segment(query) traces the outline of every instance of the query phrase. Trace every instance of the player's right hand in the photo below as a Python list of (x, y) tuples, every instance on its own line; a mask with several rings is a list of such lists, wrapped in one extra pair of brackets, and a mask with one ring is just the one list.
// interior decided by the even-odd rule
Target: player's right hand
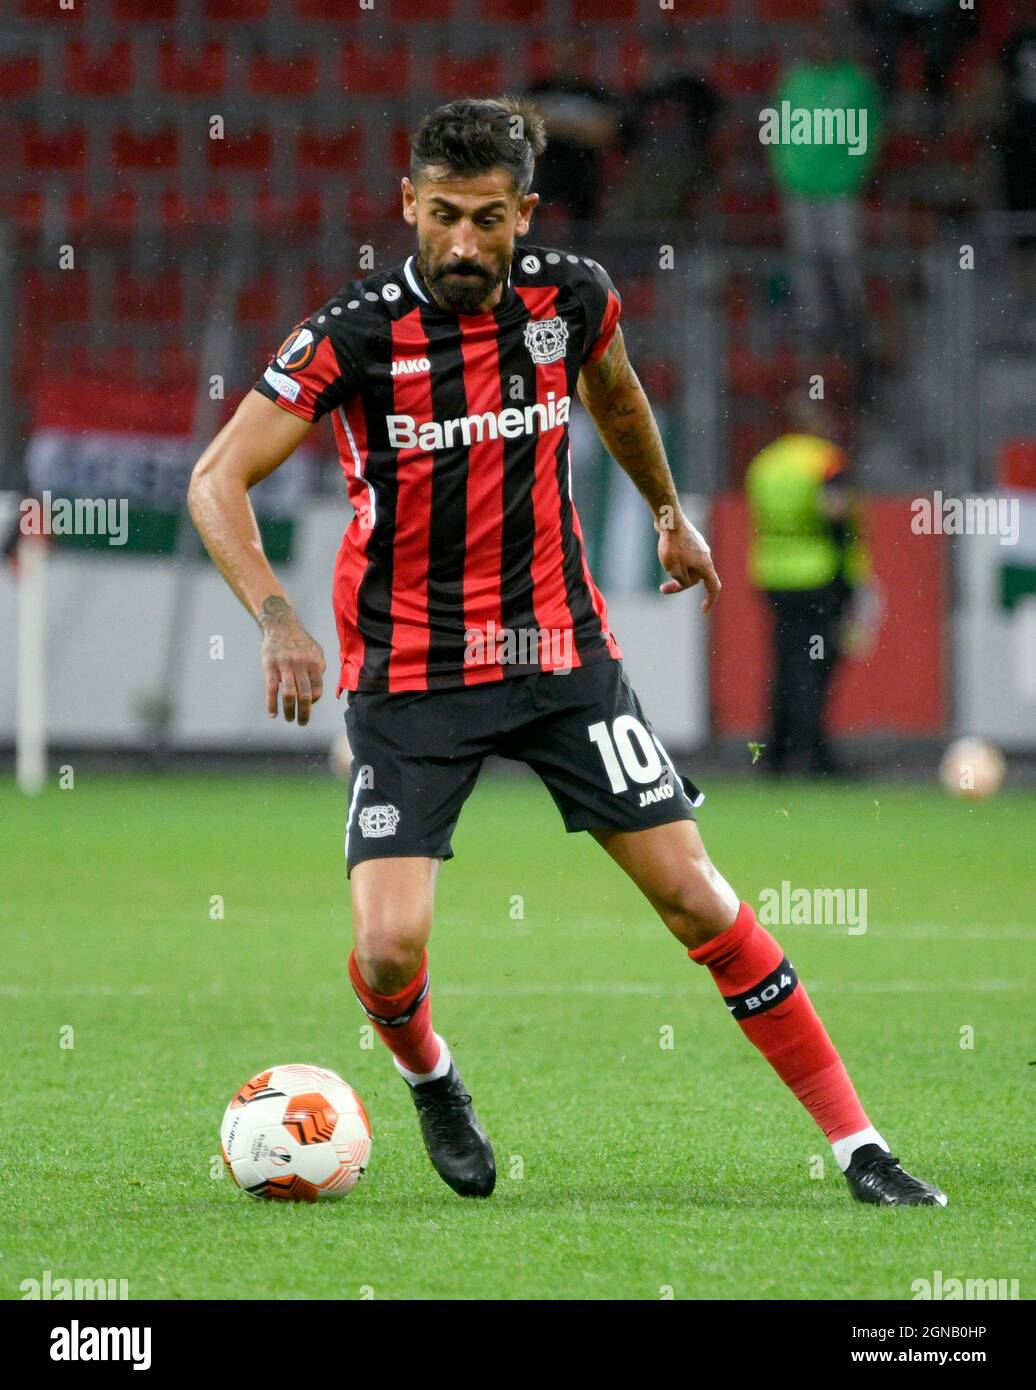
[(320, 698), (323, 691), (323, 673), (327, 667), (321, 647), (307, 632), (286, 600), (277, 595), (266, 600), (257, 618), (263, 633), (260, 654), (265, 676), (268, 715), (277, 718), (279, 692), (285, 720), (303, 725), (308, 724), (312, 707)]

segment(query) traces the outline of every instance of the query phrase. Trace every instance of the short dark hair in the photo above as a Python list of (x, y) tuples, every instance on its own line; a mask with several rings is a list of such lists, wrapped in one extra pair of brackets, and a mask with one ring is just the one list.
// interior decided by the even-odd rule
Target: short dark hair
[(424, 118), (411, 139), (411, 177), (414, 182), (432, 166), (445, 166), (452, 176), (476, 176), (498, 166), (510, 171), (515, 191), (521, 197), (528, 193), (532, 182), (535, 158), (546, 148), (547, 141), (543, 119), (530, 102), (521, 98), (502, 96), (488, 99), (463, 98), (439, 107)]

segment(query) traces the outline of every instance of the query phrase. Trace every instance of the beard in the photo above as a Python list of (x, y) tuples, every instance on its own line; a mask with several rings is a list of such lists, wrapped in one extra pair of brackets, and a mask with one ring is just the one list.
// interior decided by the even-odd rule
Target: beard
[(505, 279), (506, 273), (506, 262), (503, 269), (469, 262), (451, 262), (432, 268), (419, 255), (418, 264), (426, 283), (433, 292), (449, 309), (459, 313), (475, 313)]

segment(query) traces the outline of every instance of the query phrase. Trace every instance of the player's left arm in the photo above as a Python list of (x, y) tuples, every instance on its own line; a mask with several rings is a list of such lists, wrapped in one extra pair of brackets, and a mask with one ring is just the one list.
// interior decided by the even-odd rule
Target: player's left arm
[(659, 586), (663, 594), (677, 593), (702, 581), (706, 591), (701, 607), (706, 614), (713, 607), (721, 588), (707, 542), (682, 511), (658, 426), (643, 388), (628, 359), (620, 326), (616, 326), (609, 346), (599, 359), (585, 361), (578, 379), (578, 392), (606, 447), (634, 483), (651, 508), (658, 537), (659, 562), (671, 578)]

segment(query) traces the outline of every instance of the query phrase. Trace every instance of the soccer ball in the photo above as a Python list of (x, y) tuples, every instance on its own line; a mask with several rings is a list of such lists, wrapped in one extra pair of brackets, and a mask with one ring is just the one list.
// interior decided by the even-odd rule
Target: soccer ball
[(276, 1066), (255, 1076), (240, 1089), (226, 1109), (221, 1128), (221, 1151), (229, 1173), (241, 1190), (257, 1198), (312, 1202), (343, 1197), (352, 1190), (367, 1168), (371, 1147), (371, 1130), (363, 1104), (351, 1087), (334, 1071), (302, 1064)]
[(940, 764), (940, 778), (943, 786), (953, 796), (967, 800), (983, 800), (992, 797), (999, 789), (1003, 781), (1005, 770), (1005, 759), (999, 748), (982, 738), (969, 736), (956, 740), (946, 749)]

